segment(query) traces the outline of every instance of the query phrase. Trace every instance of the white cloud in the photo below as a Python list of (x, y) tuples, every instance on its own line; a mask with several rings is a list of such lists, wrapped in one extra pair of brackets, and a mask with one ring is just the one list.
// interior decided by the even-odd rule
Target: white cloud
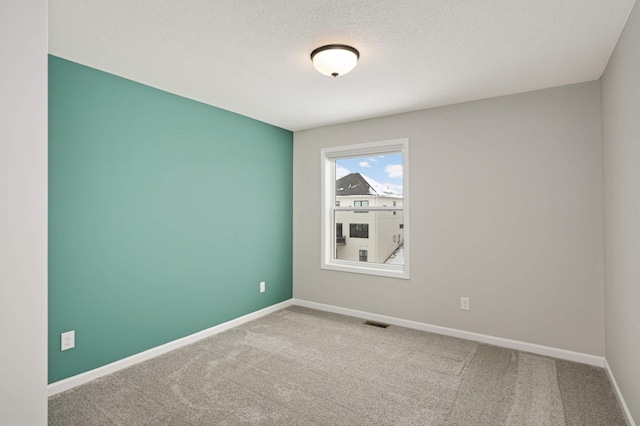
[(369, 167), (371, 167), (371, 164), (367, 161), (361, 161), (360, 163), (359, 161), (359, 166), (364, 168)]
[(385, 172), (388, 174), (389, 178), (402, 178), (403, 176), (403, 166), (401, 165), (387, 165), (385, 168)]
[(368, 161), (372, 163), (376, 163), (378, 162), (377, 158), (373, 157), (369, 158), (368, 157)]
[(339, 179), (351, 173), (349, 170), (343, 167), (339, 166), (337, 166), (336, 169), (336, 179)]

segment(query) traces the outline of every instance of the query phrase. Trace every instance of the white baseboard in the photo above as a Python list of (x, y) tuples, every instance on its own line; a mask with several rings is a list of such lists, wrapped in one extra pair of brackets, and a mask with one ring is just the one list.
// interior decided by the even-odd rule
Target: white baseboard
[(219, 333), (277, 311), (293, 304), (293, 298), (285, 301), (235, 319), (167, 343), (89, 371), (52, 383), (48, 385), (48, 396), (54, 395), (106, 375), (110, 374), (138, 363), (187, 345), (191, 344), (197, 341)]
[(298, 299), (293, 299), (293, 304), (314, 309), (326, 311), (390, 324), (469, 340), (522, 351), (586, 364), (599, 367), (605, 367), (605, 362), (604, 357), (597, 356), (576, 352), (540, 345), (460, 330), (392, 317), (324, 304)]
[(607, 360), (605, 359), (605, 368), (608, 374), (610, 380), (613, 385), (616, 396), (622, 408), (629, 426), (636, 426), (636, 424), (632, 417), (629, 409), (619, 388), (616, 380), (613, 373)]

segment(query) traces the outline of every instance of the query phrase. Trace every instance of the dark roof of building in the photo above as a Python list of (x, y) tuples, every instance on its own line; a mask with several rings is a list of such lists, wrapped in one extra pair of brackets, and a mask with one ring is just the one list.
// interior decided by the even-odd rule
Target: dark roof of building
[(336, 196), (346, 196), (361, 195), (382, 196), (396, 198), (402, 198), (402, 194), (395, 190), (390, 188), (386, 185), (381, 184), (372, 179), (362, 175), (359, 173), (351, 173), (341, 178), (336, 181)]
[(363, 177), (360, 173), (350, 173), (336, 181), (336, 196), (359, 195), (376, 195), (375, 191)]

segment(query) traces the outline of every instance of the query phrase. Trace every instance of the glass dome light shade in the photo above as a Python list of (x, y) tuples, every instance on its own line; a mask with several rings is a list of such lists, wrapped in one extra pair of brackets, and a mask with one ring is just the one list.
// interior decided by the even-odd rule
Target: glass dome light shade
[(311, 59), (315, 68), (322, 74), (335, 77), (347, 74), (354, 69), (359, 58), (359, 52), (354, 48), (349, 46), (336, 44), (323, 46), (316, 49), (311, 53)]

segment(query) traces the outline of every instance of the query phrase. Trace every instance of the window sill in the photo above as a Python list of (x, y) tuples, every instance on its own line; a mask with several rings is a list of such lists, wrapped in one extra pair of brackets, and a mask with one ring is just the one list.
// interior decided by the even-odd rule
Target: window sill
[(336, 261), (329, 263), (324, 262), (321, 266), (321, 269), (337, 271), (343, 272), (363, 274), (401, 279), (409, 279), (410, 277), (407, 267), (388, 265), (384, 265), (376, 264), (376, 266), (362, 262)]

